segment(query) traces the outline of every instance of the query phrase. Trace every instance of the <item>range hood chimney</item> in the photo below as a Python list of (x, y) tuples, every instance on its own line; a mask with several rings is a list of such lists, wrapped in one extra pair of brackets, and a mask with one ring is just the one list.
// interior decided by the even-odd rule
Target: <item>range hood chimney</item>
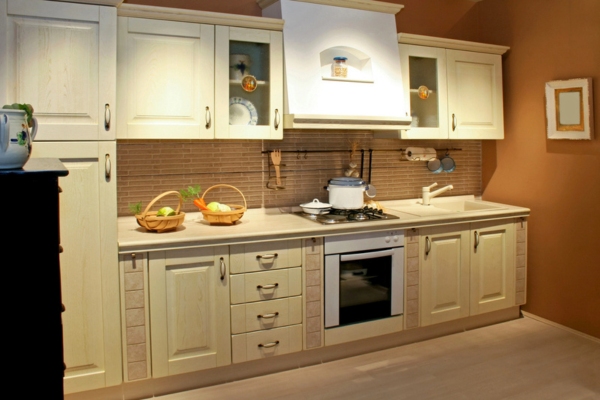
[[(284, 19), (283, 34), (285, 73), (284, 129), (343, 129), (397, 132), (410, 128), (411, 118), (404, 100), (395, 16), (404, 6), (379, 1), (361, 0), (257, 0), (263, 11), (264, 17)], [(333, 58), (342, 58), (337, 65)]]

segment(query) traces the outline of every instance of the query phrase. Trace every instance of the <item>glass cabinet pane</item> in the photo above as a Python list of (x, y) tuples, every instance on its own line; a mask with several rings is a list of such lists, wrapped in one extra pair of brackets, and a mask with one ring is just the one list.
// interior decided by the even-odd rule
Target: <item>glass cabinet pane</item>
[(270, 101), (270, 45), (266, 43), (256, 43), (231, 40), (229, 44), (229, 84), (230, 114), (229, 121), (230, 125), (269, 125), (269, 118), (271, 106)]
[(413, 120), (411, 126), (416, 127), (420, 127), (435, 128), (439, 127), (439, 96), (438, 67), (436, 58), (430, 58), (410, 56), (409, 62), (410, 95), (411, 115)]

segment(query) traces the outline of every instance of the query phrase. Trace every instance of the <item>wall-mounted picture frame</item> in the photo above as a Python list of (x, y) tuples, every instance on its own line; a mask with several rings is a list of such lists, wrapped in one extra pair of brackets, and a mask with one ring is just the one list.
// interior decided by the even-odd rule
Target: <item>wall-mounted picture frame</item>
[(545, 86), (547, 137), (552, 139), (591, 140), (593, 137), (593, 117), (592, 78), (581, 78), (579, 79), (560, 80), (547, 82)]

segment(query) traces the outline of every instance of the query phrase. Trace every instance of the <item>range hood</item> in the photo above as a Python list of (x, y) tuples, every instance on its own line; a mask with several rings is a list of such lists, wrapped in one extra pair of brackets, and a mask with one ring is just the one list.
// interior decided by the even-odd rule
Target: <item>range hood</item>
[[(263, 17), (284, 19), (283, 34), (285, 77), (284, 129), (345, 129), (396, 132), (410, 127), (411, 119), (404, 100), (395, 15), (402, 9), (402, 5), (366, 0), (257, 0), (263, 11)], [(335, 57), (341, 57), (345, 66), (346, 76), (334, 76)]]

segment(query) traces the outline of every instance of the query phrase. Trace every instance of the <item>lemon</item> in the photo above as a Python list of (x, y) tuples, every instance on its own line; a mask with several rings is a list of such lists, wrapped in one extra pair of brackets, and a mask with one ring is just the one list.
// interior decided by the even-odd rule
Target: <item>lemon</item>
[(156, 215), (159, 216), (171, 216), (176, 215), (176, 212), (170, 207), (161, 207), (163, 208), (159, 209)]
[(215, 212), (219, 211), (219, 207), (220, 203), (216, 202), (210, 202), (206, 207), (211, 211)]

